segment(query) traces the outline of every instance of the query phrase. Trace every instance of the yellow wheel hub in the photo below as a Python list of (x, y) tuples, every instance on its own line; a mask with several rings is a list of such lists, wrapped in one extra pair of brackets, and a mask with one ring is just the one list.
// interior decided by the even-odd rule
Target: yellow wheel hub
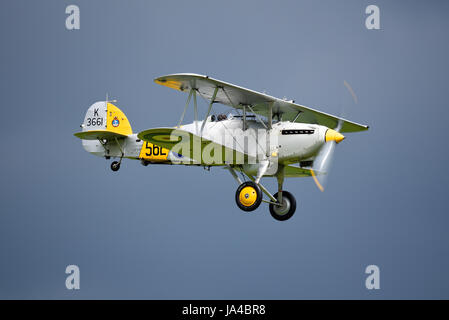
[(256, 202), (257, 198), (257, 194), (256, 189), (250, 186), (246, 186), (240, 191), (239, 198), (240, 203), (245, 206), (248, 207), (252, 205)]

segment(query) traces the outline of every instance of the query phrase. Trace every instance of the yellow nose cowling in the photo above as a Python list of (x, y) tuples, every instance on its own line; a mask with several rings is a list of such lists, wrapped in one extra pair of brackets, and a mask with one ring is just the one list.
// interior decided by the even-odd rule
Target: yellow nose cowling
[(325, 140), (326, 142), (330, 141), (334, 141), (337, 143), (341, 142), (345, 137), (340, 133), (334, 130), (330, 129), (329, 128), (326, 132), (325, 136)]

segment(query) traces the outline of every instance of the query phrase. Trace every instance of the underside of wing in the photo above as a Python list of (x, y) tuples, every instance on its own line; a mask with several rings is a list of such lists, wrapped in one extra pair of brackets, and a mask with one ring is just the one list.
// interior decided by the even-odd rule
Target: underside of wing
[(234, 163), (239, 161), (248, 161), (248, 155), (223, 145), (201, 137), (187, 131), (176, 128), (155, 128), (142, 131), (138, 135), (139, 139), (158, 145), (167, 149), (174, 153), (183, 156), (179, 160), (179, 162), (194, 163), (204, 165), (222, 165), (230, 163)]
[[(308, 177), (319, 176), (324, 174), (326, 173), (321, 172), (313, 171), (313, 173), (311, 168), (304, 168), (294, 165), (285, 165), (284, 168), (284, 176), (285, 178), (304, 177)], [(275, 177), (275, 174), (267, 174), (264, 176)]]
[[(298, 167), (298, 166), (289, 165), (285, 167), (284, 172), (285, 177), (309, 177), (313, 176), (312, 171), (311, 169)], [(319, 173), (315, 173), (316, 176)]]
[(154, 80), (158, 84), (172, 88), (179, 91), (188, 92), (192, 89), (196, 90), (200, 95), (209, 100), (214, 96), (215, 88), (219, 88), (214, 99), (214, 103), (220, 103), (238, 109), (243, 109), (243, 106), (249, 106), (254, 113), (267, 117), (269, 116), (271, 107), (273, 116), (278, 116), (284, 121), (290, 121), (319, 124), (335, 129), (340, 121), (342, 125), (340, 132), (354, 132), (367, 130), (368, 126), (360, 124), (294, 103), (294, 102), (281, 99), (262, 93), (248, 89), (202, 75), (183, 73), (181, 74), (174, 74), (160, 77)]
[(110, 140), (116, 138), (124, 138), (128, 136), (126, 135), (125, 135), (105, 130), (92, 130), (90, 131), (86, 131), (74, 133), (75, 136), (81, 139), (86, 140), (99, 140), (97, 139), (104, 140), (102, 139)]
[(284, 167), (284, 176), (287, 177), (308, 177), (312, 176), (311, 171), (310, 169), (303, 168), (291, 165)]

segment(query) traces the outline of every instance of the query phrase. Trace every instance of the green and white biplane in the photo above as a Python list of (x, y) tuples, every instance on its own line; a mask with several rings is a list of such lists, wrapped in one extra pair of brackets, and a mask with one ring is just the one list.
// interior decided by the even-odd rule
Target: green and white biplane
[[(87, 111), (82, 127), (82, 131), (74, 134), (82, 140), (83, 147), (89, 152), (107, 159), (119, 158), (110, 165), (113, 171), (119, 170), (122, 158), (139, 159), (143, 165), (154, 164), (173, 164), (203, 166), (207, 168), (218, 166), (226, 167), (239, 185), (234, 198), (239, 208), (247, 212), (257, 209), (262, 202), (268, 203), (270, 213), (276, 220), (284, 221), (292, 217), (296, 209), (296, 200), (290, 192), (283, 190), (284, 177), (312, 177), (320, 190), (324, 191), (323, 182), (336, 145), (344, 139), (342, 133), (368, 130), (368, 126), (360, 124), (297, 104), (293, 101), (277, 98), (202, 75), (194, 74), (173, 74), (154, 79), (158, 84), (187, 93), (188, 97), (180, 119), (176, 127), (165, 127), (148, 129), (135, 134), (123, 112), (109, 101), (96, 102)], [(277, 193), (272, 194), (260, 183), (263, 176), (276, 177), (278, 184)], [(235, 114), (212, 114), (213, 105), (219, 103), (233, 108)], [(208, 107), (203, 121), (198, 119), (198, 96), (208, 101)], [(193, 99), (194, 122), (183, 125), (184, 116)]]

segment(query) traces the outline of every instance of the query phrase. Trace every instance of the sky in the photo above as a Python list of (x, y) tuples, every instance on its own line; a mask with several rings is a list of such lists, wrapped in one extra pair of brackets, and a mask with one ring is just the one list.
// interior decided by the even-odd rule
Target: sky
[[(1, 1), (0, 6), (0, 56), (2, 157), (0, 163), (0, 299), (449, 299), (449, 220), (446, 201), (449, 179), (447, 142), (449, 45), (447, 41), (449, 3), (444, 1), (249, 1), (118, 1), (56, 0), (36, 1)], [(287, 178), (283, 188), (296, 196), (298, 205), (295, 215), (285, 223), (272, 219), (265, 203), (252, 213), (240, 211), (233, 200), (237, 185), (227, 170), (155, 165), (144, 167), (137, 161), (124, 160), (118, 173), (110, 171), (110, 162), (86, 153), (73, 133), (78, 131), (88, 107), (108, 94), (127, 115), (135, 133), (153, 127), (174, 126), (180, 118), (187, 95), (155, 84), (155, 77), (178, 72), (199, 73), (282, 98), (294, 99), (298, 103), (371, 126), (369, 131), (350, 134), (337, 146), (325, 193), (320, 192), (311, 178)], [(80, 30), (67, 30), (65, 8), (73, 3), (80, 8)], [(380, 8), (380, 30), (367, 30), (365, 7), (375, 4)], [(77, 265), (80, 270), (80, 290), (68, 290), (65, 285), (67, 265)], [(367, 290), (365, 268), (374, 264), (380, 269), (380, 290)], [(275, 179), (265, 178), (261, 182), (271, 191), (276, 189)], [(355, 104), (343, 81), (352, 87), (359, 101)], [(214, 106), (214, 111), (229, 109)]]

